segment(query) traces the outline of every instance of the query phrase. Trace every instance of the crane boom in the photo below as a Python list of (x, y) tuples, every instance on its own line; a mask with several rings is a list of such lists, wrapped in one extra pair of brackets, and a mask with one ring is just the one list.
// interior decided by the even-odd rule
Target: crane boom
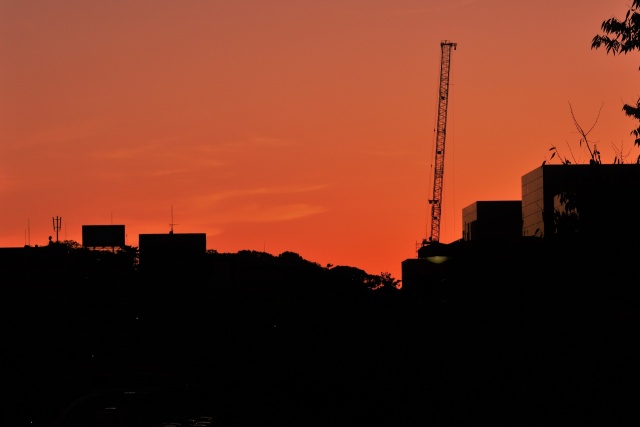
[(434, 171), (433, 195), (429, 202), (431, 205), (431, 233), (429, 238), (429, 242), (439, 242), (443, 184), (445, 144), (449, 86), (450, 64), (451, 51), (456, 49), (457, 44), (444, 39), (441, 43), (441, 59), (438, 104), (438, 110), (436, 134)]

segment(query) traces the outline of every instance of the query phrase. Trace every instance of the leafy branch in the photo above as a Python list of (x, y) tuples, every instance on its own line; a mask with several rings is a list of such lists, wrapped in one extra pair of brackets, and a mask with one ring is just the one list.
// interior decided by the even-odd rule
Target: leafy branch
[[(606, 53), (618, 54), (626, 54), (630, 52), (640, 50), (640, 0), (633, 0), (632, 4), (626, 14), (624, 19), (620, 20), (614, 17), (602, 22), (601, 27), (603, 34), (597, 35), (592, 39), (591, 48), (598, 49), (604, 46)], [(635, 105), (625, 104), (622, 109), (626, 115), (640, 121), (640, 96)], [(640, 147), (640, 126), (631, 131), (631, 135), (635, 137), (634, 144)], [(636, 162), (640, 164), (640, 155)]]

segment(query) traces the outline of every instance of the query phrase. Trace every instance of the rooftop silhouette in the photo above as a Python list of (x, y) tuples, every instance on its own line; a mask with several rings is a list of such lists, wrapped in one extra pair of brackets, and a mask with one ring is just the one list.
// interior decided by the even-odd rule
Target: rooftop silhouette
[[(334, 422), (378, 422), (410, 425), (418, 421), (457, 424), (481, 420), (546, 423), (560, 410), (572, 421), (638, 419), (634, 404), (640, 371), (635, 360), (639, 335), (638, 274), (632, 266), (637, 254), (614, 246), (595, 251), (593, 247), (545, 239), (526, 239), (509, 247), (486, 242), (459, 242), (447, 246), (455, 257), (440, 265), (436, 295), (421, 295), (397, 288), (394, 278), (369, 274), (352, 266), (321, 266), (289, 251), (276, 256), (253, 250), (227, 254), (207, 250), (199, 260), (157, 273), (139, 268), (136, 248), (96, 250), (62, 243), (0, 251), (3, 275), (1, 302), (5, 387), (11, 391), (4, 413), (12, 425), (80, 426), (97, 419), (105, 425), (161, 425), (170, 421), (188, 426), (189, 418), (212, 417), (212, 425), (323, 425)], [(599, 409), (615, 407), (605, 418)]]

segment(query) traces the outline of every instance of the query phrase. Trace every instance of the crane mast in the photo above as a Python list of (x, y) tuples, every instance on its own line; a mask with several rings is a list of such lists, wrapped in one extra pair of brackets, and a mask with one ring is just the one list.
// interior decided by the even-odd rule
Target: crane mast
[(451, 51), (456, 49), (457, 44), (444, 39), (441, 43), (441, 56), (437, 123), (436, 132), (435, 153), (433, 195), (429, 202), (431, 206), (431, 233), (428, 241), (423, 242), (423, 244), (434, 243), (439, 242), (443, 184), (445, 146), (449, 86), (450, 64)]

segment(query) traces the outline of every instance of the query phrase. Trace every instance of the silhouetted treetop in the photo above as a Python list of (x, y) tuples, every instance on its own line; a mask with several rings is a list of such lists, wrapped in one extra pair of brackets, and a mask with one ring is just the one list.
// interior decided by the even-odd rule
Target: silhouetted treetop
[[(640, 0), (633, 0), (629, 9), (622, 20), (614, 17), (604, 21), (601, 25), (601, 29), (603, 33), (594, 37), (591, 44), (592, 49), (598, 49), (604, 46), (606, 53), (619, 54), (625, 54), (634, 51), (640, 50)], [(638, 98), (635, 106), (628, 104), (623, 105), (623, 112), (628, 116), (640, 121), (640, 98)], [(635, 137), (634, 144), (640, 146), (640, 125), (630, 133)], [(637, 160), (640, 164), (640, 155)]]
[(607, 53), (619, 54), (620, 53), (624, 54), (640, 48), (640, 0), (633, 0), (631, 7), (627, 12), (623, 20), (612, 17), (601, 24), (601, 28), (603, 34), (595, 36), (592, 41), (592, 48), (597, 49), (604, 46)]

